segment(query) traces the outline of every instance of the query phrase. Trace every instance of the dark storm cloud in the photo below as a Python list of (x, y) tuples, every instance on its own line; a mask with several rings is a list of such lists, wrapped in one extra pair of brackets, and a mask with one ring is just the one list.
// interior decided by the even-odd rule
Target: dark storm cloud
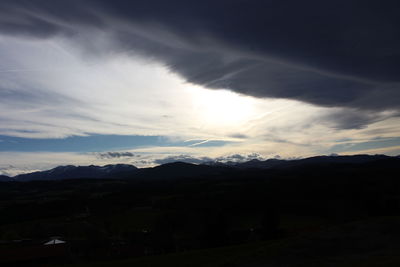
[(215, 161), (222, 162), (243, 162), (252, 160), (256, 159), (260, 160), (264, 160), (264, 159), (260, 154), (256, 153), (253, 153), (245, 155), (240, 154), (236, 154), (225, 156), (215, 158)]
[(158, 164), (163, 164), (175, 162), (182, 162), (196, 164), (200, 164), (213, 161), (213, 159), (212, 158), (204, 157), (195, 157), (188, 155), (178, 155), (174, 156), (168, 156), (164, 158), (156, 159), (153, 160), (153, 163)]
[(98, 153), (96, 154), (99, 158), (104, 159), (122, 158), (126, 158), (137, 157), (140, 155), (136, 155), (130, 152), (105, 152), (103, 153)]
[(83, 36), (91, 29), (101, 29), (111, 34), (116, 44), (113, 48), (119, 51), (133, 51), (162, 62), (172, 70), (191, 82), (211, 88), (225, 88), (241, 93), (258, 97), (268, 97), (294, 99), (323, 106), (336, 106), (370, 110), (400, 109), (400, 21), (398, 1), (246, 1), (232, 0), (210, 1), (147, 0), (125, 1), (62, 1), (38, 0), (34, 1), (14, 0), (3, 0), (0, 4), (0, 31), (9, 34), (27, 35), (41, 38), (58, 34), (67, 35), (80, 41), (89, 51), (94, 44)]
[(248, 136), (240, 133), (233, 133), (235, 134), (231, 134), (229, 137), (240, 139), (244, 139), (248, 138)]
[(153, 163), (158, 164), (164, 164), (174, 162), (183, 162), (195, 164), (200, 164), (216, 162), (244, 162), (256, 159), (260, 160), (264, 160), (264, 158), (260, 155), (256, 153), (252, 153), (252, 154), (243, 155), (239, 154), (236, 154), (218, 157), (214, 158), (206, 157), (196, 157), (189, 155), (184, 155), (186, 154), (180, 155), (169, 156), (162, 158), (153, 160)]
[(399, 113), (385, 113), (369, 111), (364, 111), (349, 109), (345, 110), (341, 110), (335, 111), (323, 116), (319, 117), (317, 121), (323, 124), (328, 124), (328, 126), (339, 129), (362, 129), (367, 127), (371, 123), (381, 121), (393, 116), (399, 116)]

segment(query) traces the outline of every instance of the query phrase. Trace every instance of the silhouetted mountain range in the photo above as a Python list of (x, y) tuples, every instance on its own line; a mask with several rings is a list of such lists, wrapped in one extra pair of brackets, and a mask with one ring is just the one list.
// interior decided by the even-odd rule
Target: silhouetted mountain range
[(0, 175), (0, 182), (3, 182), (14, 181), (14, 179), (10, 177), (4, 175)]
[(306, 168), (310, 166), (316, 166), (321, 167), (334, 164), (363, 164), (388, 160), (399, 159), (399, 157), (393, 157), (382, 155), (354, 155), (352, 156), (319, 156), (302, 159), (291, 160), (277, 159), (270, 159), (263, 161), (255, 159), (243, 163), (231, 162), (221, 163), (223, 162), (209, 162), (199, 165), (180, 162), (169, 163), (151, 168), (138, 168), (132, 165), (124, 164), (120, 164), (101, 166), (74, 166), (70, 165), (57, 167), (53, 169), (18, 175), (12, 178), (5, 176), (0, 176), (0, 181), (24, 181), (47, 180), (57, 180), (87, 178), (95, 179), (114, 178), (151, 178), (164, 179), (190, 177), (199, 177), (210, 176), (232, 172), (236, 170), (263, 169), (275, 169), (280, 170), (296, 168)]
[(138, 171), (135, 166), (126, 164), (116, 164), (114, 165), (96, 166), (92, 165), (88, 166), (72, 166), (74, 165), (59, 166), (50, 170), (45, 171), (41, 171), (25, 174), (18, 175), (13, 178), (17, 181), (48, 180), (76, 179), (79, 178), (107, 178), (121, 173)]
[(378, 160), (382, 160), (392, 158), (392, 157), (384, 155), (353, 155), (351, 156), (317, 156), (303, 159), (289, 160), (274, 159), (270, 159), (263, 161), (258, 160), (254, 159), (250, 161), (242, 163), (231, 164), (229, 165), (236, 168), (245, 169), (255, 168), (258, 169), (283, 168), (287, 168), (291, 167), (302, 166), (313, 164), (356, 164), (365, 163)]
[[(294, 247), (281, 250), (299, 254), (299, 236), (308, 238), (310, 246), (309, 255), (336, 255), (340, 257), (355, 252), (348, 257), (355, 258), (361, 253), (367, 253), (365, 259), (369, 259), (370, 254), (378, 255), (382, 252), (399, 255), (398, 239), (400, 234), (397, 226), (400, 215), (400, 161), (399, 157), (358, 155), (354, 156), (321, 156), (294, 160), (272, 159), (263, 161), (255, 160), (241, 163), (227, 162), (217, 162), (198, 165), (180, 162), (169, 163), (151, 168), (137, 168), (131, 165), (81, 166), (60, 166), (51, 170), (3, 178), (29, 182), (0, 182), (0, 237), (9, 243), (0, 243), (0, 249), (15, 245), (14, 240), (42, 240), (54, 236), (63, 237), (67, 242), (73, 259), (85, 266), (90, 262), (132, 257), (185, 251), (250, 244), (254, 245), (267, 244), (267, 251), (273, 243), (280, 247), (287, 240), (292, 240)], [(15, 258), (18, 262), (23, 254), (17, 252)], [(345, 266), (365, 266), (365, 264), (351, 264)], [(312, 263), (303, 266), (315, 266), (314, 257)], [(242, 251), (242, 245), (235, 251)], [(2, 250), (0, 255), (8, 255)]]
[(199, 177), (210, 176), (220, 174), (231, 170), (230, 166), (216, 166), (202, 165), (204, 164), (198, 165), (189, 163), (181, 162), (172, 162), (174, 163), (169, 163), (161, 165), (151, 168), (147, 168), (139, 169), (137, 176), (141, 178), (156, 177), (164, 179), (174, 178), (191, 177)]

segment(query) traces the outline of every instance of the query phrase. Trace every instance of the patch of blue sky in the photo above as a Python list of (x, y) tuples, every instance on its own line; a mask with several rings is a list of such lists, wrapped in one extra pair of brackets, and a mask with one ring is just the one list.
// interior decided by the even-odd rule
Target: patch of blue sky
[(400, 137), (396, 137), (394, 138), (377, 138), (370, 141), (364, 142), (351, 142), (351, 140), (347, 140), (350, 141), (345, 143), (334, 145), (329, 151), (329, 153), (351, 152), (353, 152), (367, 150), (372, 149), (387, 148), (391, 147), (400, 146)]
[(47, 139), (25, 138), (0, 135), (0, 151), (34, 152), (36, 151), (57, 152), (98, 152), (135, 149), (145, 147), (151, 147), (155, 146), (162, 147), (176, 146), (181, 147), (194, 146), (199, 147), (222, 146), (228, 143), (227, 141), (211, 140), (193, 140), (189, 142), (181, 141), (174, 141), (173, 139), (163, 136), (120, 135), (106, 135), (92, 134), (94, 135), (82, 136), (73, 136), (61, 139)]

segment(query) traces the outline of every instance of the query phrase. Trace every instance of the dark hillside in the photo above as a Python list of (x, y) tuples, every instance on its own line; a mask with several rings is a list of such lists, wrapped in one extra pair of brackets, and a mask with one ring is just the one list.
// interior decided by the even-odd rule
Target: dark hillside
[[(257, 168), (244, 169), (221, 166), (209, 166), (180, 163), (167, 164), (158, 167), (117, 173), (109, 177), (82, 179), (57, 179), (49, 181), (12, 182), (0, 183), (0, 239), (5, 250), (14, 240), (30, 240), (37, 243), (55, 236), (60, 237), (69, 244), (68, 255), (64, 254), (57, 262), (87, 264), (97, 261), (108, 261), (143, 256), (156, 259), (160, 254), (179, 255), (171, 253), (212, 249), (218, 247), (224, 247), (233, 253), (228, 247), (246, 244), (243, 253), (237, 252), (245, 260), (253, 253), (245, 248), (259, 247), (261, 262), (271, 253), (295, 253), (298, 247), (304, 246), (301, 253), (318, 255), (318, 260), (324, 261), (331, 257), (355, 257), (353, 252), (347, 252), (335, 245), (327, 246), (328, 239), (340, 244), (347, 244), (346, 250), (355, 250), (361, 258), (375, 251), (372, 247), (365, 250), (363, 241), (382, 245), (385, 238), (382, 234), (390, 223), (392, 231), (400, 212), (400, 158), (377, 158), (373, 160), (367, 159), (348, 158), (332, 161), (308, 160), (303, 164), (263, 169)], [(378, 248), (384, 255), (392, 255), (396, 248), (394, 236), (388, 243)], [(314, 261), (314, 257), (292, 256), (305, 264)], [(345, 234), (347, 225), (354, 225), (355, 233)], [(379, 234), (368, 232), (368, 224)], [(304, 237), (304, 244), (297, 240), (298, 236)], [(222, 261), (229, 260), (231, 256), (227, 255)], [(269, 252), (270, 241), (273, 250)], [(332, 250), (329, 255), (325, 249)]]

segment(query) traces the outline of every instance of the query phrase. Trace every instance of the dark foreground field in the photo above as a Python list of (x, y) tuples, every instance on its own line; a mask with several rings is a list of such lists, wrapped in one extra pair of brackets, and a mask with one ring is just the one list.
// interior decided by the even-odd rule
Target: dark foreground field
[(89, 266), (100, 267), (117, 266), (126, 267), (130, 266), (149, 267), (175, 266), (180, 267), (200, 267), (204, 266), (223, 267), (242, 267), (313, 266), (336, 266), (361, 267), (380, 266), (395, 267), (400, 266), (400, 217), (385, 217), (383, 218), (360, 221), (345, 224), (320, 230), (316, 232), (278, 240), (251, 243), (242, 245), (177, 253), (109, 262), (78, 265), (72, 266)]
[[(141, 176), (124, 173), (111, 178), (20, 182), (0, 182), (0, 264), (7, 266), (233, 266), (400, 266), (400, 182), (399, 178), (400, 158), (372, 158), (366, 162), (313, 161), (265, 169), (198, 166), (180, 163), (152, 170)], [(61, 244), (43, 245), (50, 240), (62, 240)]]

